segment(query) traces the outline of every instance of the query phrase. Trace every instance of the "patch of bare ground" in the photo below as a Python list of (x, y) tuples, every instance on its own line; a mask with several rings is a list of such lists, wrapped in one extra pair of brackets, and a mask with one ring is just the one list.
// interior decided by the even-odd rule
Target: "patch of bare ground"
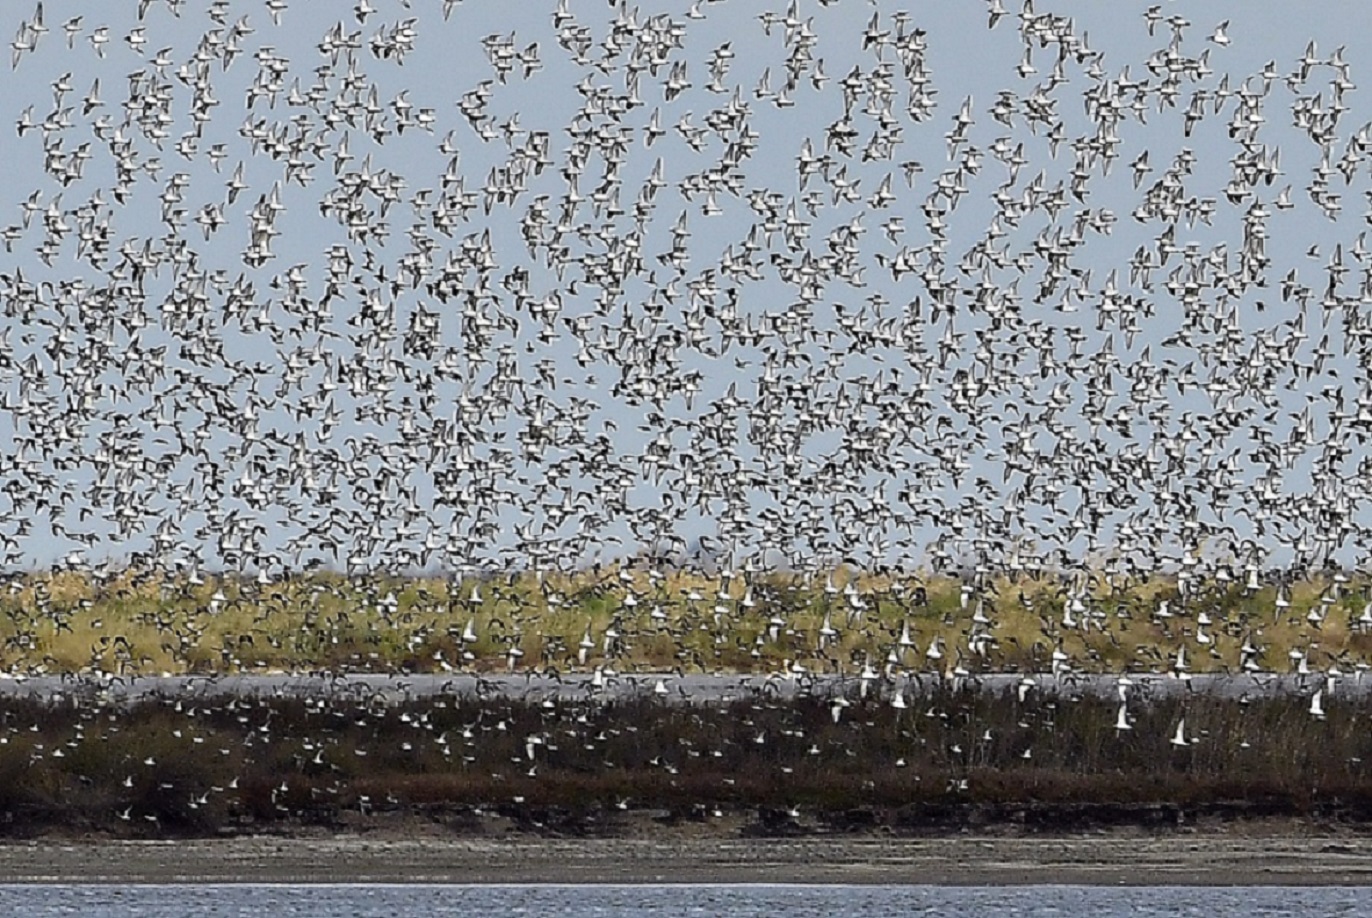
[(459, 829), (423, 818), (377, 818), (341, 833), (301, 828), (284, 835), (162, 841), (51, 837), (0, 844), (0, 882), (414, 882), (439, 883), (548, 882), (597, 883), (740, 882), (1007, 884), (1060, 883), (1160, 885), (1345, 885), (1372, 882), (1372, 849), (1362, 827), (1328, 825), (1305, 820), (1263, 820), (1194, 825), (1160, 831), (1131, 827), (1079, 832), (1029, 832), (1007, 825), (991, 831), (907, 835), (867, 831), (833, 835), (819, 823), (804, 824), (795, 836), (758, 838), (750, 832), (759, 820), (739, 814), (705, 822), (663, 820), (662, 814), (636, 813), (619, 818), (616, 837), (559, 837), (528, 832), (507, 817), (483, 816)]

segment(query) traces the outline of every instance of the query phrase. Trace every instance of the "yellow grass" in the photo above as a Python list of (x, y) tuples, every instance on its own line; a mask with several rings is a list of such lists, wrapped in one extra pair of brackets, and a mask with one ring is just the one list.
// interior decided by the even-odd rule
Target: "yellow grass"
[[(1181, 649), (1188, 672), (1236, 671), (1245, 642), (1261, 651), (1255, 663), (1265, 670), (1358, 668), (1372, 648), (1372, 638), (1358, 622), (1369, 584), (1361, 576), (1339, 585), (1328, 576), (1295, 583), (1280, 611), (1273, 586), (1249, 592), (1234, 584), (1195, 584), (1183, 602), (1174, 577), (1108, 581), (1106, 577), (992, 576), (965, 591), (963, 581), (938, 575), (878, 576), (839, 568), (826, 576), (773, 573), (716, 577), (694, 572), (611, 567), (595, 572), (529, 574), (460, 580), (313, 573), (267, 584), (236, 577), (170, 580), (132, 570), (102, 581), (84, 573), (36, 573), (13, 578), (0, 589), (0, 667), (15, 673), (216, 673), (277, 670), (431, 671), (496, 669), (586, 671), (601, 665), (623, 670), (770, 672), (789, 664), (817, 672), (857, 672), (866, 664), (921, 671), (1043, 671), (1053, 668), (1083, 672), (1174, 669)], [(927, 592), (925, 604), (914, 601), (919, 586)], [(914, 646), (901, 645), (907, 624)], [(835, 634), (822, 639), (826, 617)], [(1157, 614), (1166, 600), (1171, 615)]]

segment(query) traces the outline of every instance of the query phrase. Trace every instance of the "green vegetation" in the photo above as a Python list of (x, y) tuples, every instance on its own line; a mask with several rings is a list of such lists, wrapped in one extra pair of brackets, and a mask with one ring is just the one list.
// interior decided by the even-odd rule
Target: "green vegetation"
[(278, 581), (212, 576), (173, 579), (129, 570), (107, 578), (75, 572), (16, 574), (0, 585), (0, 668), (17, 673), (217, 673), (282, 670), (402, 672), (511, 669), (573, 671), (609, 664), (622, 671), (770, 672), (798, 665), (815, 672), (856, 672), (866, 663), (919, 671), (1212, 671), (1359, 668), (1372, 650), (1367, 576), (1332, 573), (1284, 586), (1215, 581), (1181, 587), (1176, 577), (1127, 578), (1095, 575), (956, 578), (860, 574), (841, 569), (824, 576), (774, 573), (714, 577), (692, 572), (614, 567), (591, 572), (450, 578), (304, 574)]

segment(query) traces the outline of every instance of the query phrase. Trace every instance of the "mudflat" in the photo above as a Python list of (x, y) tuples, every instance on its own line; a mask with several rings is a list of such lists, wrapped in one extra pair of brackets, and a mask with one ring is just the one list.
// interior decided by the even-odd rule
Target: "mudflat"
[(1359, 885), (1372, 883), (1372, 839), (1354, 830), (1283, 823), (1154, 833), (1114, 828), (1093, 833), (916, 837), (844, 836), (742, 838), (729, 826), (659, 830), (639, 836), (614, 838), (545, 838), (521, 833), (460, 837), (393, 832), (142, 841), (56, 838), (0, 843), (0, 883), (219, 883), (252, 882), (315, 883), (801, 883), (1195, 885)]

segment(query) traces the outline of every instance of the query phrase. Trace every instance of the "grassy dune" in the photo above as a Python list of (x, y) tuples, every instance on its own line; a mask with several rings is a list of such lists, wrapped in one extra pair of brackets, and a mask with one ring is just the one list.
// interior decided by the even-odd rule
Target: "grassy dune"
[[(1320, 719), (1289, 699), (1240, 702), (1201, 695), (1134, 703), (1132, 730), (1117, 730), (1115, 702), (1099, 699), (987, 693), (934, 688), (897, 710), (887, 697), (851, 698), (835, 720), (830, 699), (740, 701), (712, 707), (657, 704), (653, 699), (555, 704), (449, 697), (390, 707), (340, 699), (154, 700), (119, 709), (85, 701), (0, 700), (0, 834), (19, 835), (55, 830), (135, 836), (360, 827), (375, 817), (421, 818), (475, 831), (486, 813), (503, 816), (528, 829), (613, 833), (618, 815), (651, 809), (667, 818), (708, 820), (727, 814), (756, 814), (759, 832), (790, 832), (800, 820), (837, 829), (927, 830), (1006, 820), (1036, 825), (1165, 824), (1208, 816), (1231, 818), (1288, 816), (1372, 822), (1372, 736), (1367, 709), (1331, 696)], [(1184, 717), (1190, 745), (1173, 745), (1175, 726)]]
[(1359, 667), (1372, 651), (1372, 632), (1361, 622), (1370, 586), (1365, 575), (1315, 577), (1283, 587), (1215, 582), (1189, 585), (1183, 597), (1175, 577), (1033, 576), (985, 578), (973, 591), (951, 577), (875, 576), (839, 569), (824, 577), (760, 573), (727, 578), (616, 567), (594, 572), (457, 579), (311, 574), (268, 583), (237, 577), (169, 578), (130, 571), (105, 579), (73, 572), (13, 575), (0, 588), (0, 668), (13, 672), (203, 673), (266, 670), (432, 671), (553, 668), (564, 672), (611, 664), (622, 670), (774, 671), (791, 661), (815, 672), (855, 672), (866, 662), (919, 671), (1154, 671), (1174, 669), (1179, 651), (1189, 672), (1235, 671), (1244, 663), (1274, 671)]

